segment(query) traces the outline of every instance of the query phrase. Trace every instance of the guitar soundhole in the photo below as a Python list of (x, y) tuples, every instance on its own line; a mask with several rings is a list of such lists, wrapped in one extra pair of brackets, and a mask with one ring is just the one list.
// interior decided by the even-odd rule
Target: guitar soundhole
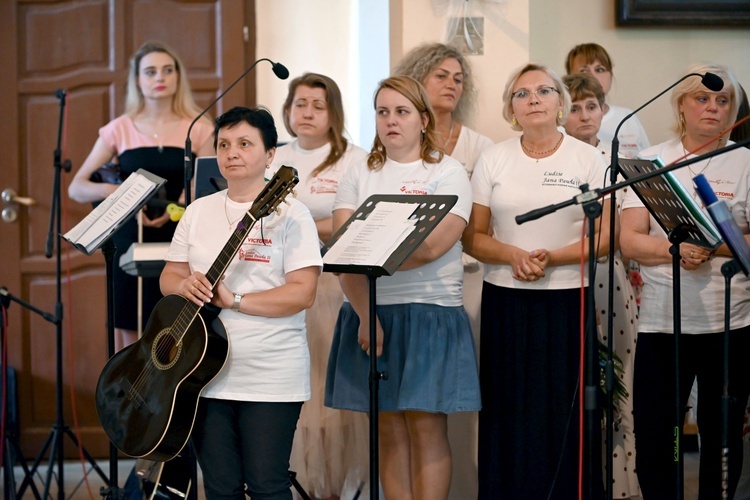
[(152, 345), (152, 358), (154, 363), (157, 368), (164, 370), (172, 368), (179, 358), (182, 348), (182, 343), (177, 341), (171, 333), (168, 327), (159, 333)]

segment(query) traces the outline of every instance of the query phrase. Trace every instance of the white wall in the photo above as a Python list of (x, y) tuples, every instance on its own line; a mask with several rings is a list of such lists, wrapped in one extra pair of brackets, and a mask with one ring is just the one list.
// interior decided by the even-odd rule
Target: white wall
[[(360, 103), (363, 99), (369, 102), (377, 80), (387, 75), (388, 67), (387, 39), (388, 35), (387, 0), (258, 0), (256, 4), (257, 34), (257, 56), (279, 61), (289, 69), (291, 79), (305, 72), (316, 72), (330, 77), (340, 86), (344, 103), (347, 133), (355, 142), (369, 150), (375, 129), (363, 130), (362, 120), (367, 116), (373, 116), (371, 103), (365, 111)], [(256, 74), (258, 104), (266, 106), (272, 112), (277, 123), (280, 141), (287, 141), (291, 138), (283, 126), (281, 108), (288, 92), (288, 81), (282, 82), (269, 71), (259, 68)], [(369, 32), (370, 43), (360, 43), (360, 33)], [(378, 27), (379, 32), (373, 32), (373, 26)], [(364, 22), (372, 23), (365, 26), (359, 26)]]
[[(484, 55), (470, 57), (479, 89), (478, 111), (468, 125), (498, 141), (515, 135), (500, 116), (502, 90), (511, 71), (531, 59), (546, 64), (563, 74), (565, 54), (576, 44), (593, 41), (606, 47), (614, 61), (615, 82), (609, 99), (614, 103), (634, 109), (674, 82), (691, 63), (711, 61), (729, 66), (746, 88), (750, 88), (750, 58), (747, 54), (750, 38), (749, 29), (693, 29), (615, 28), (614, 0), (568, 0), (561, 2), (541, 0), (261, 0), (256, 2), (258, 56), (278, 60), (288, 67), (293, 78), (305, 71), (316, 71), (332, 77), (343, 90), (348, 132), (362, 147), (369, 148), (372, 132), (361, 130), (371, 111), (371, 98), (375, 81), (388, 75), (385, 67), (390, 60), (391, 67), (408, 50), (424, 41), (444, 41), (448, 18), (458, 12), (458, 7), (465, 1), (470, 15), (484, 17), (485, 29)], [(638, 114), (653, 144), (668, 139), (672, 118), (668, 98), (664, 97)], [(261, 66), (256, 73), (259, 103), (269, 107), (281, 124), (280, 109), (287, 91), (286, 84)], [(382, 40), (359, 41), (360, 32), (371, 37), (390, 32), (390, 47)], [(380, 14), (390, 6), (390, 22), (367, 11), (376, 8)], [(289, 135), (280, 126), (280, 140), (289, 140)]]
[[(750, 58), (747, 53), (750, 42), (750, 29), (685, 29), (623, 28), (615, 27), (615, 1), (569, 0), (558, 2), (531, 0), (531, 29), (530, 48), (532, 58), (548, 65), (563, 74), (565, 58), (571, 48), (579, 43), (595, 42), (605, 47), (613, 60), (615, 80), (609, 99), (613, 103), (635, 109), (676, 81), (693, 62), (711, 62), (726, 65), (733, 71), (745, 89), (750, 88)], [(652, 145), (671, 138), (670, 129), (674, 119), (667, 94), (640, 112), (638, 116), (646, 129)]]
[(510, 73), (529, 60), (529, 0), (489, 1), (485, 0), (391, 0), (391, 58), (393, 63), (415, 46), (428, 41), (444, 42), (448, 24), (450, 18), (461, 14), (461, 3), (467, 3), (466, 15), (484, 17), (484, 54), (467, 56), (474, 72), (478, 91), (477, 110), (468, 125), (498, 142), (516, 134), (501, 117), (502, 103), (502, 91)]
[[(510, 73), (530, 60), (541, 62), (563, 74), (565, 54), (576, 44), (594, 41), (606, 47), (614, 61), (615, 82), (609, 99), (614, 103), (634, 109), (674, 82), (692, 62), (710, 61), (728, 65), (750, 91), (750, 58), (747, 54), (750, 30), (724, 29), (627, 29), (614, 27), (614, 0), (257, 0), (257, 56), (275, 59), (288, 66), (293, 77), (307, 71), (321, 72), (336, 80), (344, 95), (348, 129), (355, 142), (369, 150), (373, 132), (364, 132), (361, 125), (372, 115), (372, 94), (375, 82), (388, 74), (388, 61), (392, 67), (409, 49), (423, 42), (444, 41), (448, 20), (464, 4), (469, 15), (484, 17), (484, 55), (469, 56), (476, 78), (479, 94), (478, 108), (469, 126), (497, 141), (516, 135), (502, 117), (502, 91)], [(459, 416), (462, 425), (451, 425), (451, 438), (455, 453), (452, 498), (469, 498), (476, 493), (476, 457), (473, 430), (477, 422), (468, 416)], [(639, 114), (653, 144), (667, 139), (673, 116), (666, 96)], [(258, 102), (270, 108), (281, 124), (280, 109), (288, 88), (268, 71), (257, 71)], [(379, 9), (390, 9), (388, 20), (367, 13), (374, 3)], [(382, 39), (359, 40), (361, 32), (373, 36), (388, 32), (391, 46)], [(280, 137), (286, 141), (289, 137), (280, 125)]]

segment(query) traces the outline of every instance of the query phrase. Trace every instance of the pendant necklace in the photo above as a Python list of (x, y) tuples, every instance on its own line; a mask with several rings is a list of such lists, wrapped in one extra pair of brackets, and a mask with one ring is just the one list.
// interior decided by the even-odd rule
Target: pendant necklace
[[(687, 165), (688, 170), (692, 180), (698, 175), (702, 175), (706, 171), (710, 164), (713, 158), (714, 157), (710, 157), (706, 163), (700, 171), (700, 172), (696, 173), (692, 170), (691, 165)], [(693, 196), (696, 201), (701, 201), (697, 193), (693, 187)], [(682, 149), (683, 147), (684, 156), (685, 158), (689, 155), (683, 144)]]
[(224, 206), (225, 214), (228, 224), (229, 231), (230, 230), (234, 230), (236, 226), (237, 222), (238, 222), (243, 218), (245, 214), (244, 212), (237, 218), (233, 221), (230, 218), (228, 212), (227, 204), (228, 196), (228, 191), (225, 197), (225, 201)]

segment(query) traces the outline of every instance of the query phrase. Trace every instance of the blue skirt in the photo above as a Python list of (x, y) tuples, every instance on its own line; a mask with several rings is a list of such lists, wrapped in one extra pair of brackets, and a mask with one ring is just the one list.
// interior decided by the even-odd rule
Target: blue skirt
[[(438, 413), (481, 410), (481, 404), (476, 351), (468, 317), (463, 307), (445, 307), (428, 304), (411, 303), (381, 306), (377, 306), (377, 314), (384, 331), (383, 353), (378, 359), (378, 370), (385, 373), (387, 378), (379, 383), (379, 410), (391, 412), (410, 410)], [(339, 312), (329, 358), (326, 382), (325, 405), (333, 408), (367, 412), (369, 408), (369, 357), (361, 348), (358, 342), (359, 318), (349, 303), (345, 302)]]

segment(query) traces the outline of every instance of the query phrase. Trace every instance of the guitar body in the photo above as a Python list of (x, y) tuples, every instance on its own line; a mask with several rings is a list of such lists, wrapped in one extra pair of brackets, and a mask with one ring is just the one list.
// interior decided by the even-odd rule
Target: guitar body
[(198, 307), (179, 295), (169, 295), (159, 301), (153, 311), (141, 339), (112, 356), (101, 373), (96, 389), (96, 407), (101, 424), (113, 444), (128, 456), (164, 461), (173, 458), (182, 450), (191, 433), (201, 392), (223, 367), (228, 357), (229, 343), (225, 329), (218, 317), (219, 309), (209, 305), (201, 308), (191, 321), (185, 321), (184, 310)]

